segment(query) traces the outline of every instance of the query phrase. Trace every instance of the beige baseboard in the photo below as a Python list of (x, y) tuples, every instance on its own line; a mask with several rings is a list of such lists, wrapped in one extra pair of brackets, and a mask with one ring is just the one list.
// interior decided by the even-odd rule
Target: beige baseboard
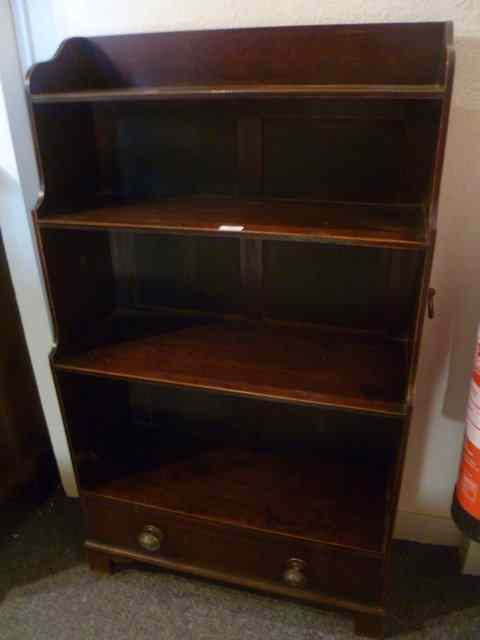
[(405, 511), (398, 511), (394, 532), (394, 538), (429, 544), (435, 544), (453, 546), (460, 546), (462, 539), (462, 534), (456, 526), (451, 518), (447, 517), (436, 516)]

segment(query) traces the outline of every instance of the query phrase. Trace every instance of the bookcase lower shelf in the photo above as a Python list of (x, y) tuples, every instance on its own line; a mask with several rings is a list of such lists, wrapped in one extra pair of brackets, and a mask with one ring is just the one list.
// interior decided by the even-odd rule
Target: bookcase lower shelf
[[(167, 438), (163, 447), (159, 446), (161, 428), (155, 428), (157, 444), (145, 440), (140, 452), (134, 449), (109, 464), (101, 463), (99, 473), (88, 473), (93, 480), (81, 493), (87, 515), (88, 539), (86, 544), (92, 568), (109, 571), (115, 561), (134, 560), (279, 596), (288, 596), (307, 603), (348, 609), (358, 615), (361, 622), (370, 617), (379, 624), (383, 619), (382, 591), (389, 492), (393, 466), (385, 461), (376, 466), (365, 460), (354, 462), (340, 452), (302, 451), (295, 453), (247, 448), (186, 446), (182, 443), (172, 444)], [(137, 439), (144, 440), (142, 433), (138, 427)]]
[(90, 561), (93, 569), (99, 553), (103, 558), (103, 568), (110, 570), (112, 562), (123, 559), (144, 562), (172, 570), (209, 578), (273, 594), (293, 597), (311, 604), (332, 606), (380, 617), (384, 615), (382, 600), (383, 558), (352, 550), (257, 530), (242, 528), (146, 506), (84, 492), (82, 498), (88, 512), (88, 530), (87, 549), (98, 555)]
[[(375, 557), (381, 557), (383, 553), (387, 510), (392, 465), (385, 460), (378, 460), (375, 466), (367, 459), (354, 460), (345, 453), (330, 450), (268, 451), (252, 447), (238, 447), (180, 442), (173, 444), (166, 439), (162, 447), (157, 433), (157, 445), (137, 428), (136, 438), (147, 439), (142, 450), (131, 440), (129, 456), (125, 451), (122, 460), (100, 462), (97, 473), (90, 471), (90, 477), (97, 478), (86, 487), (85, 493), (107, 499), (140, 505), (245, 529), (268, 532), (304, 540), (315, 541), (360, 551)], [(161, 433), (161, 427), (152, 430)]]

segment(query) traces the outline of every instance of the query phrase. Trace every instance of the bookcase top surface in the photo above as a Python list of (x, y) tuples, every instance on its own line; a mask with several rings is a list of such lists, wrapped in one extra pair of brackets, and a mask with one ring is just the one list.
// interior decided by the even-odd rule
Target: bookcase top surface
[(326, 93), (383, 94), (442, 94), (446, 81), (448, 60), (452, 50), (452, 24), (441, 22), (428, 23), (331, 25), (153, 33), (66, 39), (53, 60), (35, 65), (29, 73), (27, 83), (34, 102), (65, 101), (83, 99), (122, 98), (122, 92), (126, 92), (126, 97), (165, 97), (174, 99), (188, 97), (256, 97), (264, 86), (268, 96), (299, 94), (307, 96)]

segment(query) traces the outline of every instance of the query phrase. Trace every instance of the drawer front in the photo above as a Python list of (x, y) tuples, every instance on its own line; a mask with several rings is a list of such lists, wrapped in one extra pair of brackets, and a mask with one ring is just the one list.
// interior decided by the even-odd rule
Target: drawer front
[(163, 559), (225, 574), (226, 581), (229, 576), (263, 581), (276, 587), (293, 588), (300, 598), (303, 593), (318, 593), (355, 600), (363, 603), (376, 604), (380, 602), (382, 590), (382, 561), (378, 558), (273, 534), (254, 531), (209, 522), (160, 510), (84, 494), (83, 502), (86, 509), (89, 540), (139, 554), (158, 560)]

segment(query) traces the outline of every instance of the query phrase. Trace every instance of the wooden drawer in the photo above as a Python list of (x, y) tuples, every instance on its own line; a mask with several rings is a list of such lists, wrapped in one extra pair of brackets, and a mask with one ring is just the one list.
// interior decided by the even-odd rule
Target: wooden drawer
[[(382, 559), (374, 556), (295, 539), (284, 536), (214, 523), (161, 510), (113, 500), (84, 493), (83, 502), (87, 513), (88, 541), (115, 548), (120, 556), (122, 550), (141, 557), (140, 559), (172, 568), (251, 587), (314, 601), (325, 602), (325, 596), (348, 599), (360, 603), (379, 605), (382, 591)], [(148, 525), (159, 529), (163, 537), (158, 550), (148, 551), (139, 544), (139, 536)], [(285, 571), (292, 566), (291, 559), (298, 559), (305, 563), (303, 573), (306, 583), (294, 587), (285, 580)]]

